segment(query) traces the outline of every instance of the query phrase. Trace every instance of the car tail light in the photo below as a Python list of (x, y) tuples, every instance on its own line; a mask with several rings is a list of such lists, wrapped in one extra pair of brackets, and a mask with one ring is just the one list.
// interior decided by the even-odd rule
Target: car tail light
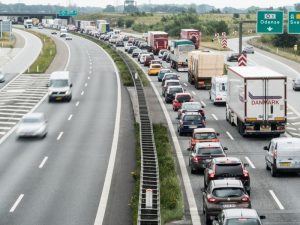
[(217, 202), (216, 201), (216, 199), (210, 195), (208, 195), (207, 198), (208, 202), (213, 203)]
[(244, 202), (249, 202), (250, 201), (249, 196), (245, 195), (246, 196), (242, 197), (241, 201)]
[(216, 100), (222, 100), (222, 98), (220, 97), (216, 97)]
[(209, 178), (214, 178), (215, 174), (211, 169), (209, 172)]
[(272, 154), (273, 159), (276, 160), (277, 158), (277, 150), (274, 150)]
[(249, 177), (249, 172), (247, 170), (243, 170), (243, 176), (245, 177)]
[(203, 158), (199, 156), (195, 156), (191, 159), (196, 162), (201, 160)]

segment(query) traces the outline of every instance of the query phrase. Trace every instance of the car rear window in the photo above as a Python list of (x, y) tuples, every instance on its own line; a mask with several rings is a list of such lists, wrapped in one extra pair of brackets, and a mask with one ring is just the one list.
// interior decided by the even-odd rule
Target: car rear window
[(253, 218), (232, 218), (234, 219), (230, 219), (226, 220), (226, 225), (261, 225), (261, 223), (257, 220), (259, 219)]
[(199, 115), (187, 115), (185, 116), (184, 116), (183, 120), (186, 121), (191, 121), (200, 120), (201, 118), (201, 116)]
[(205, 155), (218, 154), (223, 154), (223, 152), (221, 148), (219, 147), (213, 147), (211, 148), (198, 148), (197, 150), (197, 154), (201, 155)]
[(189, 95), (181, 95), (177, 97), (177, 100), (180, 102), (187, 102), (191, 100), (191, 96)]
[(199, 104), (187, 104), (183, 106), (182, 109), (187, 110), (200, 110), (201, 109), (201, 105)]
[(183, 89), (181, 88), (171, 88), (169, 92), (170, 93), (179, 93), (183, 92)]
[(216, 139), (217, 137), (215, 133), (211, 132), (208, 132), (204, 133), (195, 133), (194, 135), (194, 139), (201, 140), (205, 140)]
[(240, 163), (234, 164), (230, 163), (232, 164), (216, 164), (215, 169), (216, 167), (216, 174), (221, 175), (225, 175), (223, 176), (230, 175), (228, 176), (242, 175), (243, 173), (242, 165)]
[(225, 187), (223, 188), (218, 188), (214, 189), (212, 193), (215, 197), (224, 198), (236, 197), (240, 197), (244, 195), (244, 193), (243, 189), (239, 188), (229, 187)]
[[(152, 65), (152, 68), (161, 68), (161, 66), (159, 65)], [(151, 58), (151, 57), (150, 56), (150, 58)]]

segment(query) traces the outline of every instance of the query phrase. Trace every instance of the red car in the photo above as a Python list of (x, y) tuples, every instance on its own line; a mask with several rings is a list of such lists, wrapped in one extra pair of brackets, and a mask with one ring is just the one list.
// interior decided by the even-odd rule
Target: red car
[(173, 110), (176, 111), (181, 108), (183, 102), (192, 102), (193, 100), (193, 98), (191, 94), (187, 92), (183, 92), (185, 93), (176, 93), (175, 97), (173, 101)]

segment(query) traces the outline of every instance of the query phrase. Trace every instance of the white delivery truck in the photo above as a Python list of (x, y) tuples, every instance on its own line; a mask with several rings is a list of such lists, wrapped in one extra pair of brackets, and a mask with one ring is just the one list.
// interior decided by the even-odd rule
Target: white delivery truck
[(211, 89), (209, 92), (209, 96), (210, 100), (212, 100), (214, 104), (221, 103), (226, 103), (227, 89), (227, 76), (225, 75), (223, 76), (212, 77), (211, 88)]
[(171, 50), (172, 48), (170, 57), (171, 61), (171, 68), (175, 69), (178, 71), (183, 71), (187, 72), (188, 70), (188, 53), (194, 50), (195, 50), (195, 46), (193, 42), (189, 40), (173, 40), (170, 48)]
[(33, 24), (32, 19), (25, 19), (24, 22), (24, 27), (25, 29), (32, 28)]
[(287, 119), (287, 92), (286, 87), (287, 81), (287, 77), (272, 70), (264, 67), (254, 66), (252, 67), (249, 66), (245, 67), (229, 67), (228, 72), (227, 91), (226, 114), (226, 120), (233, 125), (236, 125), (240, 134), (244, 136), (251, 134), (273, 134), (277, 136), (285, 132), (285, 128)]

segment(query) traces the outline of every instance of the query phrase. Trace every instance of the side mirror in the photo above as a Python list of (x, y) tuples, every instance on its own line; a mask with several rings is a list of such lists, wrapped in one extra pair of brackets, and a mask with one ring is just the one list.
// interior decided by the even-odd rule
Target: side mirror
[(249, 167), (249, 164), (248, 163), (244, 163), (245, 168), (246, 167)]
[(191, 148), (189, 147), (188, 146), (187, 151), (191, 151)]
[(265, 150), (269, 150), (268, 146), (264, 146), (263, 150), (264, 149)]
[(227, 147), (223, 147), (223, 150), (227, 151), (229, 149)]
[(50, 86), (48, 82), (45, 86), (48, 87)]
[(201, 108), (205, 108), (202, 104)]
[(73, 86), (71, 82), (70, 87), (72, 87)]
[(221, 133), (216, 133), (217, 136), (221, 135), (219, 134)]
[(258, 216), (261, 218), (259, 219), (266, 219), (266, 217), (267, 216), (263, 215)]
[(202, 192), (206, 192), (206, 190), (203, 186), (201, 189)]

